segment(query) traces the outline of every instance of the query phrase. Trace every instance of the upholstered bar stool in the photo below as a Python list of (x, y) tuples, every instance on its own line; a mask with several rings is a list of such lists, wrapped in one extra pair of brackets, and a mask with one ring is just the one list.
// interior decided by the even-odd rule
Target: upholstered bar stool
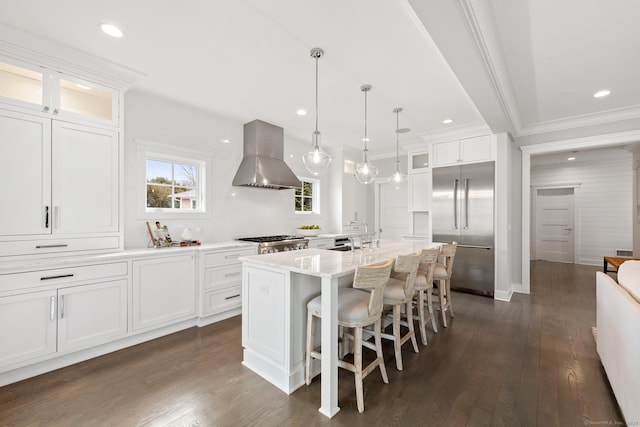
[(416, 307), (421, 335), (422, 344), (427, 346), (427, 341), (426, 326), (427, 322), (431, 321), (434, 332), (438, 332), (435, 315), (434, 315), (432, 291), (433, 291), (433, 277), (435, 268), (440, 250), (439, 248), (430, 248), (421, 250), (421, 258), (415, 282), (415, 288), (416, 292), (415, 299)]
[(441, 262), (437, 263), (434, 269), (433, 280), (438, 283), (437, 293), (439, 298), (439, 306), (441, 313), (444, 327), (447, 327), (447, 324), (445, 312), (448, 310), (452, 318), (455, 317), (453, 310), (450, 287), (450, 283), (453, 265), (457, 248), (457, 242), (454, 241), (450, 244), (445, 244), (440, 247), (440, 252), (439, 257)]
[[(389, 279), (393, 264), (393, 259), (389, 259), (386, 263), (368, 266), (358, 266), (355, 273), (353, 288), (340, 288), (338, 296), (338, 325), (342, 328), (348, 328), (353, 329), (353, 364), (342, 360), (338, 360), (338, 366), (355, 373), (355, 384), (358, 410), (361, 414), (364, 410), (363, 385), (363, 379), (378, 366), (385, 384), (389, 383), (383, 357), (381, 341), (381, 317), (383, 305), (383, 291), (386, 284)], [(311, 358), (321, 359), (321, 353), (313, 349), (315, 328), (314, 318), (321, 318), (322, 297), (318, 296), (310, 301), (307, 305), (307, 330), (305, 378), (307, 386), (311, 381)], [(375, 360), (363, 368), (362, 363), (362, 347), (366, 347), (377, 352)], [(374, 343), (362, 340), (363, 327), (373, 325)], [(359, 289), (366, 289), (371, 292), (366, 292)]]
[[(394, 273), (404, 273), (404, 280), (396, 278), (390, 278), (384, 289), (384, 297), (383, 302), (385, 306), (392, 306), (391, 318), (391, 322), (393, 326), (393, 334), (381, 333), (382, 338), (388, 339), (394, 341), (394, 348), (397, 370), (403, 370), (401, 348), (404, 343), (411, 339), (415, 353), (419, 352), (416, 339), (415, 334), (412, 316), (412, 303), (415, 290), (415, 281), (421, 258), (420, 253), (406, 255), (399, 255), (396, 259), (394, 269)], [(403, 336), (401, 333), (401, 325), (407, 326), (408, 332)], [(403, 307), (407, 317), (406, 322), (401, 319)]]

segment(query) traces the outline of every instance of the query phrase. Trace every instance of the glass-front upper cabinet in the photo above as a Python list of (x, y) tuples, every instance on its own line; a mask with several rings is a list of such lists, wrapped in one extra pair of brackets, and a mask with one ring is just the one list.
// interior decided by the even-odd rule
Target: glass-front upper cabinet
[(118, 91), (114, 89), (103, 86), (73, 77), (60, 74), (54, 77), (55, 84), (54, 99), (55, 108), (59, 111), (53, 112), (62, 118), (67, 118), (71, 120), (90, 120), (112, 124), (117, 124), (118, 110)]
[(0, 102), (6, 103), (20, 107), (40, 111), (62, 120), (92, 122), (118, 126), (119, 91), (93, 82), (46, 69), (46, 68), (24, 63), (0, 56)]
[(429, 152), (416, 152), (414, 153), (410, 153), (408, 157), (409, 163), (408, 167), (409, 173), (424, 172), (428, 171), (430, 166), (429, 159)]
[(5, 62), (0, 56), (0, 99), (4, 102), (27, 108), (42, 110), (46, 104), (45, 99), (45, 92), (51, 92), (44, 87), (48, 85), (45, 76), (46, 71), (42, 68), (17, 62)]

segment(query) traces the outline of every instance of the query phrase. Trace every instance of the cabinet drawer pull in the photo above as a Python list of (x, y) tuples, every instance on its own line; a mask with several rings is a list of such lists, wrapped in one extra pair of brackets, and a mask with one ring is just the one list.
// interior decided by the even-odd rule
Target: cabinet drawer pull
[(40, 279), (41, 281), (55, 279), (63, 278), (72, 277), (75, 275), (73, 274), (67, 274), (63, 275), (49, 276), (41, 277)]
[(226, 254), (225, 259), (237, 259), (241, 256), (238, 254), (234, 254), (232, 255), (227, 255)]
[(55, 301), (56, 297), (55, 296), (51, 296), (50, 299), (50, 319), (51, 321), (55, 320)]
[(64, 317), (64, 295), (63, 295), (61, 296), (60, 297), (60, 310), (59, 308), (60, 314), (60, 319), (63, 319)]
[(45, 206), (45, 228), (49, 228), (49, 206)]
[(226, 278), (236, 276), (240, 276), (241, 274), (241, 272), (234, 272), (230, 273), (226, 273), (224, 276)]
[(225, 296), (225, 300), (228, 300), (236, 298), (242, 296), (239, 294), (237, 294), (232, 296), (226, 297)]
[(53, 248), (57, 248), (68, 247), (68, 245), (66, 244), (54, 244), (52, 245), (37, 245), (36, 248), (37, 249)]

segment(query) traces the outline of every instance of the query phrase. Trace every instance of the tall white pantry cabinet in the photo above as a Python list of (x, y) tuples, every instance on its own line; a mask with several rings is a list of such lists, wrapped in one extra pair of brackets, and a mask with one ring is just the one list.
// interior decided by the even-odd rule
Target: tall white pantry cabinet
[(3, 184), (3, 202), (0, 206), (0, 260), (16, 256), (49, 256), (57, 254), (79, 254), (122, 249), (120, 193), (121, 185), (121, 120), (123, 81), (99, 71), (94, 75), (83, 66), (80, 73), (71, 67), (64, 69), (58, 64), (47, 64), (48, 57), (43, 56), (41, 63), (32, 51), (25, 59), (22, 50), (12, 51), (0, 43), (0, 179)]

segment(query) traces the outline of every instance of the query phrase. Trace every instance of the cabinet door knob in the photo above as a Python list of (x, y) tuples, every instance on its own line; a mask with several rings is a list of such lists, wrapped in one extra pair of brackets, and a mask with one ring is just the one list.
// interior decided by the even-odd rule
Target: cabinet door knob
[(57, 115), (59, 113), (59, 109), (57, 108), (56, 107), (53, 111), (53, 113)]
[(48, 112), (50, 109), (50, 107), (48, 106), (44, 106), (43, 109), (44, 112)]

